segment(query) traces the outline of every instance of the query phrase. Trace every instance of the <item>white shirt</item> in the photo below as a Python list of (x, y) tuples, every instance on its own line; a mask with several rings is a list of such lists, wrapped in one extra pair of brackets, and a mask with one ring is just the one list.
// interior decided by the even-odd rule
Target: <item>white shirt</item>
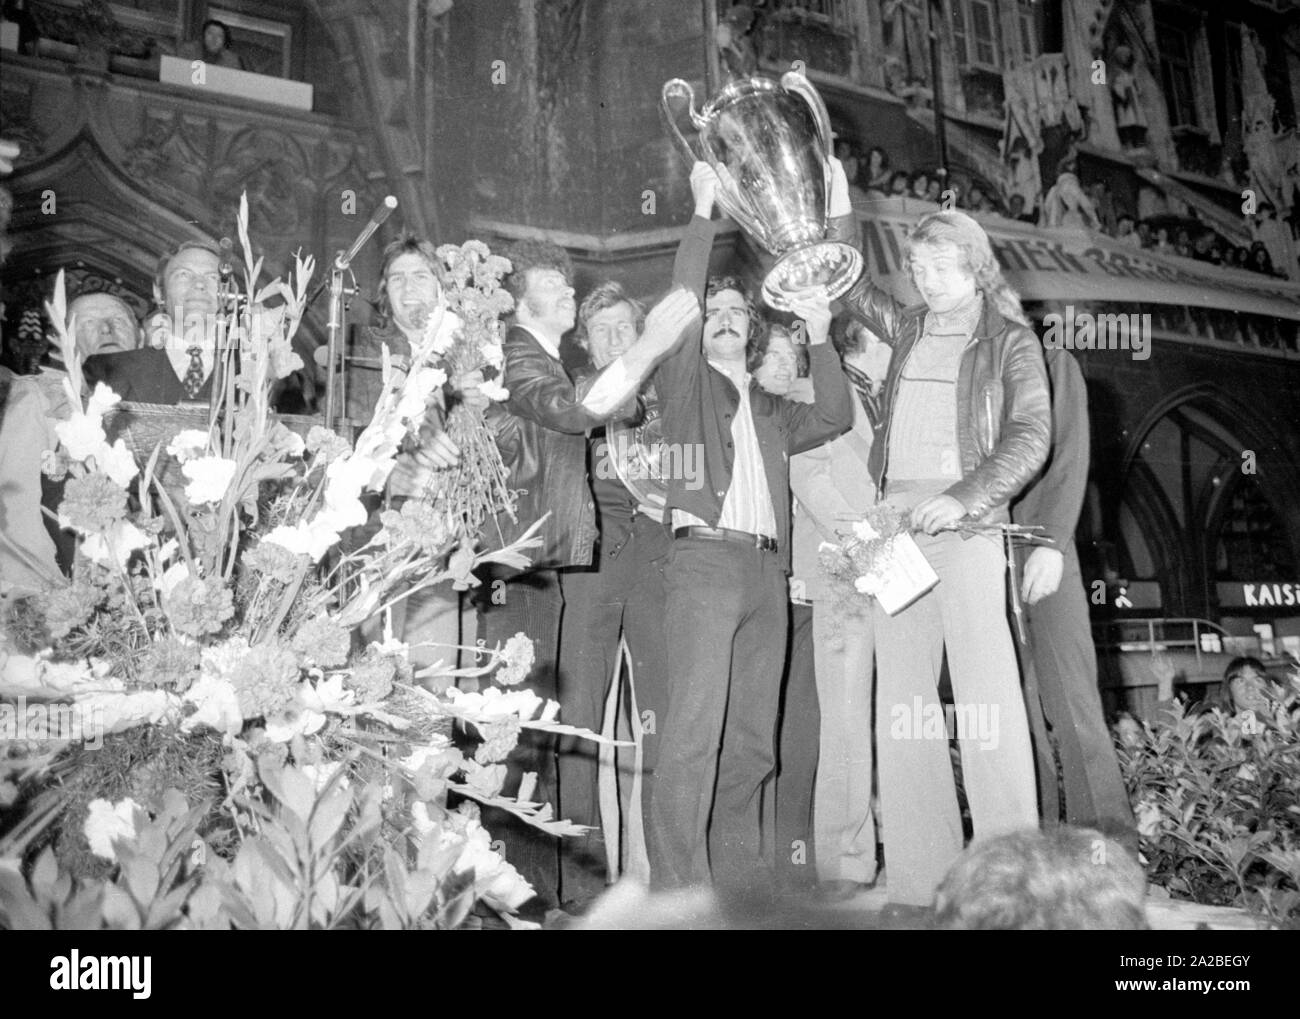
[[(190, 366), (190, 355), (186, 349), (175, 346), (181, 339), (173, 336), (173, 342), (169, 342), (165, 348), (170, 363), (178, 379), (183, 382)], [(203, 366), (203, 376), (205, 381), (212, 372), (214, 367), (215, 355), (214, 350), (207, 348), (203, 348), (200, 355)]]
[[(772, 499), (756, 432), (754, 427), (750, 399), (750, 383), (752, 376), (747, 372), (740, 373), (739, 377), (710, 362), (736, 385), (739, 393), (739, 404), (732, 421), (731, 433), (735, 452), (731, 482), (725, 497), (717, 527), (775, 538), (777, 529)], [(694, 526), (711, 526), (704, 520), (680, 509), (673, 509), (673, 527)]]
[[(168, 331), (164, 345), (165, 352), (177, 379), (183, 382), (189, 369), (190, 359), (188, 348), (194, 344), (189, 343), (184, 335)], [(204, 343), (201, 354), (205, 381), (213, 370), (215, 358), (215, 348)], [(153, 341), (161, 324), (164, 329), (169, 321), (165, 316), (158, 314), (151, 319), (146, 334)]]

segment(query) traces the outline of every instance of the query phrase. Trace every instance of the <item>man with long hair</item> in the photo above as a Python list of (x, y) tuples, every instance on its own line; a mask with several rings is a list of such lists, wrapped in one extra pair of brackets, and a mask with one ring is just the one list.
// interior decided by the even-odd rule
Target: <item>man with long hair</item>
[[(991, 731), (959, 732), (964, 781), (976, 839), (1038, 825), (1034, 767), (1015, 651), (1005, 612), (1006, 557), (1000, 535), (958, 533), (962, 522), (1007, 522), (1009, 501), (1032, 479), (1047, 457), (1051, 431), (1049, 388), (1040, 346), (998, 267), (988, 238), (976, 220), (955, 210), (924, 216), (907, 239), (904, 257), (925, 307), (908, 310), (864, 277), (844, 298), (845, 308), (893, 348), (882, 404), (882, 425), (870, 452), (870, 465), (878, 496), (908, 513), (922, 551), (939, 577), (938, 585), (892, 616), (873, 605), (878, 671), (876, 710), (877, 755), (890, 903), (903, 907), (927, 907), (941, 877), (963, 848), (963, 833), (949, 751), (947, 727), (921, 726), (920, 717), (945, 717), (938, 699), (938, 679), (945, 649), (959, 718), (979, 715), (991, 722)], [(843, 170), (833, 162), (832, 195), (833, 235), (856, 236)]]
[[(683, 478), (669, 478), (666, 515), (675, 537), (665, 569), (669, 691), (648, 833), (653, 879), (658, 886), (677, 887), (711, 882), (749, 888), (773, 884), (771, 832), (763, 822), (763, 803), (775, 766), (775, 732), (788, 627), (787, 586), (790, 534), (789, 457), (842, 433), (852, 421), (851, 399), (836, 356), (827, 341), (831, 315), (826, 291), (806, 290), (790, 302), (807, 329), (816, 403), (799, 405), (763, 391), (747, 370), (746, 351), (761, 324), (746, 285), (733, 277), (704, 280), (703, 273), (693, 282), (704, 298), (705, 315), (701, 334), (693, 331), (660, 366), (655, 380), (663, 406), (664, 437), (670, 445), (698, 447), (703, 460), (703, 484), (691, 485)], [(711, 215), (718, 183), (716, 172), (701, 161), (690, 173), (696, 210), (686, 234), (712, 239)]]

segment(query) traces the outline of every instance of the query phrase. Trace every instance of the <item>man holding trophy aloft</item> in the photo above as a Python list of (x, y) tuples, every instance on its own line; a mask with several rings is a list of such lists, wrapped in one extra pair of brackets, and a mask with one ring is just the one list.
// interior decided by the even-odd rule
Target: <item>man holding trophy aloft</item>
[[(771, 880), (772, 848), (761, 805), (772, 768), (779, 673), (786, 632), (784, 575), (788, 572), (790, 523), (788, 457), (837, 437), (853, 423), (851, 395), (836, 354), (825, 341), (834, 299), (894, 349), (869, 466), (878, 493), (918, 535), (928, 580), (900, 600), (878, 597), (872, 609), (877, 646), (876, 734), (889, 898), (897, 906), (929, 906), (939, 880), (964, 847), (946, 732), (895, 731), (897, 712), (919, 702), (939, 710), (937, 686), (945, 646), (958, 709), (983, 707), (994, 722), (983, 744), (961, 742), (964, 777), (976, 838), (1038, 825), (1033, 764), (1016, 660), (1004, 608), (1006, 565), (1001, 532), (1009, 501), (1032, 479), (1047, 457), (1051, 429), (1048, 385), (1040, 347), (1000, 272), (983, 228), (962, 213), (944, 212), (925, 217), (909, 239), (908, 263), (926, 306), (908, 311), (861, 276), (862, 260), (844, 172), (832, 155), (829, 122), (820, 98), (802, 75), (789, 73), (778, 82), (761, 79), (734, 82), (691, 118), (699, 130), (700, 156), (690, 176), (697, 212), (686, 233), (708, 244), (713, 199), (776, 259), (761, 288), (768, 305), (801, 315), (807, 328), (815, 403), (799, 406), (759, 391), (744, 372), (743, 346), (756, 314), (742, 284), (730, 279), (709, 281), (701, 342), (689, 335), (659, 368), (665, 440), (703, 445), (706, 484), (696, 493), (670, 480), (667, 519), (675, 538), (666, 570), (670, 692), (648, 835), (656, 881), (667, 886), (708, 882), (755, 886)], [(685, 81), (664, 86), (664, 108), (679, 144), (695, 156), (674, 122), (668, 99), (691, 92)]]
[[(762, 817), (765, 788), (774, 771), (776, 720), (787, 632), (790, 519), (789, 457), (841, 434), (853, 421), (850, 391), (827, 335), (831, 319), (828, 283), (847, 288), (856, 250), (824, 239), (828, 125), (820, 100), (801, 76), (789, 75), (779, 84), (758, 79), (734, 83), (697, 116), (701, 144), (713, 165), (696, 160), (690, 177), (696, 210), (679, 255), (712, 241), (711, 213), (716, 202), (781, 257), (763, 284), (767, 301), (804, 317), (816, 402), (799, 405), (763, 391), (746, 369), (746, 348), (761, 325), (746, 285), (732, 277), (689, 281), (705, 304), (702, 330), (690, 330), (656, 371), (666, 444), (700, 449), (704, 484), (668, 477), (665, 515), (675, 540), (665, 567), (668, 709), (660, 727), (660, 754), (647, 835), (653, 878), (662, 887), (716, 882), (729, 887), (770, 888), (774, 877)], [(665, 85), (665, 97), (690, 88), (679, 81)]]

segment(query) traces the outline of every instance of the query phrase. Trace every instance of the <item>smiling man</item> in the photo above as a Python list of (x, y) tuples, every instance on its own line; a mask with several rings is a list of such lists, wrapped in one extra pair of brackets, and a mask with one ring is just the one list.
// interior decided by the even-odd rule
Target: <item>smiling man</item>
[[(405, 234), (387, 245), (382, 252), (379, 290), (381, 325), (359, 329), (348, 368), (347, 416), (353, 429), (368, 425), (384, 383), (379, 365), (386, 346), (398, 372), (407, 368), (413, 347), (420, 343), (431, 314), (441, 305), (443, 292), (442, 272), (433, 244)], [(462, 374), (434, 393), (414, 447), (399, 454), (387, 488), (390, 505), (398, 506), (407, 498), (421, 498), (434, 470), (455, 466), (461, 453), (444, 429), (447, 409), (459, 400), (482, 411), (489, 403), (479, 390), (483, 373), (476, 371)], [(434, 646), (414, 647), (409, 657), (418, 668), (439, 660), (456, 662), (455, 646), (474, 643), (473, 622), (463, 623), (461, 596), (448, 582), (422, 591), (398, 603), (393, 610), (394, 633), (412, 645), (431, 641)], [(368, 639), (379, 639), (379, 618), (374, 618), (363, 631)]]
[[(480, 593), (484, 638), (493, 647), (521, 630), (534, 640), (536, 665), (525, 681), (542, 697), (557, 697), (557, 657), (563, 600), (557, 570), (590, 565), (597, 536), (596, 511), (587, 476), (587, 433), (607, 422), (634, 413), (636, 394), (652, 368), (699, 315), (698, 302), (687, 290), (678, 287), (648, 313), (643, 334), (633, 344), (620, 337), (616, 321), (600, 341), (604, 354), (622, 350), (591, 376), (571, 381), (559, 357), (562, 338), (575, 325), (577, 309), (568, 252), (549, 242), (523, 240), (506, 253), (513, 266), (505, 284), (516, 301), (515, 319), (505, 338), (503, 383), (510, 395), (504, 406), (494, 405), (490, 413), (512, 418), (510, 449), (502, 447), (511, 489), (519, 492), (515, 520), (503, 514), (486, 528), (485, 541), (508, 544), (542, 518), (541, 547), (529, 551), (531, 563), (523, 570), (497, 568), (487, 572)], [(507, 857), (535, 887), (538, 897), (526, 907), (532, 913), (558, 903), (558, 852), (554, 839), (506, 814), (490, 819), (487, 812), (484, 819), (507, 842)], [(539, 779), (534, 799), (557, 803), (554, 741), (525, 734), (509, 761), (511, 775), (506, 792), (514, 793), (516, 776), (535, 771)]]
[(755, 346), (750, 357), (750, 368), (759, 384), (764, 390), (778, 396), (790, 396), (799, 376), (799, 361), (789, 329), (781, 323), (771, 323), (767, 327), (761, 340)]
[[(663, 627), (664, 602), (663, 567), (672, 541), (657, 509), (642, 502), (622, 481), (612, 458), (625, 454), (626, 431), (611, 446), (606, 428), (593, 430), (588, 445), (590, 483), (597, 510), (597, 538), (590, 565), (563, 570), (560, 575), (564, 606), (559, 657), (559, 696), (562, 717), (569, 724), (600, 730), (609, 683), (620, 667), (620, 637), (626, 641), (631, 664), (629, 679), (634, 695), (641, 732), (641, 802), (630, 807), (644, 814), (651, 796), (658, 757), (659, 728), (666, 702), (666, 651)], [(575, 340), (590, 359), (579, 371), (580, 378), (602, 370), (629, 349), (644, 330), (647, 318), (643, 305), (612, 280), (596, 285), (580, 306)], [(559, 755), (560, 814), (578, 824), (598, 825), (596, 752), (589, 741), (563, 740)], [(595, 831), (584, 839), (566, 839), (561, 845), (561, 889), (566, 908), (581, 907), (603, 889), (608, 871), (602, 832)], [(630, 425), (642, 425), (659, 413), (654, 386), (645, 385)], [(628, 854), (630, 870), (644, 867), (644, 854), (639, 846)], [(707, 270), (708, 245), (696, 249), (694, 259), (700, 273)], [(625, 838), (635, 830), (629, 823)]]
[(160, 260), (153, 290), (159, 309), (151, 316), (146, 330), (148, 346), (101, 353), (88, 357), (83, 368), (88, 385), (104, 380), (123, 400), (157, 404), (174, 404), (185, 401), (205, 402), (209, 398), (217, 341), (217, 318), (220, 277), (218, 248), (206, 242), (187, 241)]
[[(789, 457), (843, 433), (852, 423), (852, 406), (838, 358), (827, 342), (831, 313), (825, 290), (804, 291), (790, 303), (807, 328), (815, 403), (799, 404), (766, 393), (747, 370), (746, 351), (760, 324), (744, 283), (730, 276), (705, 281), (703, 272), (692, 282), (704, 296), (705, 316), (701, 333), (694, 332), (662, 363), (654, 380), (662, 403), (664, 439), (671, 445), (698, 444), (702, 450), (704, 485), (693, 485), (680, 478), (668, 478), (667, 513), (675, 537), (665, 568), (668, 694), (648, 832), (653, 883), (667, 887), (717, 883), (749, 889), (770, 887), (774, 879), (771, 831), (764, 831), (760, 808), (775, 767), (775, 734), (788, 627), (787, 593), (790, 527)], [(710, 242), (717, 174), (708, 164), (696, 163), (690, 176), (696, 211), (686, 234)]]

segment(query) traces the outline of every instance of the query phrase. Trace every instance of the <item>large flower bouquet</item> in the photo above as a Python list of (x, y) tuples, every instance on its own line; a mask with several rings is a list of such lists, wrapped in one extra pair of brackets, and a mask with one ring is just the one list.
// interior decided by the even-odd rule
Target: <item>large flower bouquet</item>
[[(500, 284), (511, 268), (510, 261), (492, 254), (484, 243), (473, 239), (462, 246), (443, 245), (435, 252), (447, 269), (447, 304), (459, 321), (445, 343), (445, 363), (453, 377), (480, 370), (486, 378), (481, 390), (493, 401), (505, 401), (510, 395), (498, 380), (504, 364), (501, 316), (514, 309), (513, 297)], [(462, 452), (456, 466), (434, 470), (425, 489), (425, 503), (440, 509), (452, 531), (472, 544), (485, 524), (503, 510), (513, 519), (515, 502), (498, 445), (482, 413), (462, 403), (452, 407), (446, 425), (447, 433)]]
[[(897, 577), (900, 561), (907, 562), (908, 553), (915, 560), (921, 556), (911, 540), (910, 512), (885, 501), (870, 507), (860, 518), (851, 520), (849, 530), (835, 532), (839, 542), (822, 542), (819, 547), (819, 569), (850, 597), (854, 595), (869, 602), (880, 597)], [(1009, 552), (1012, 545), (1048, 543), (1041, 526), (998, 522), (988, 523), (963, 520), (943, 529), (967, 535), (997, 535), (1007, 543)]]
[[(66, 480), (58, 521), (78, 534), (79, 554), (70, 584), (6, 608), (0, 661), (0, 926), (215, 927), (315, 926), (454, 927), (478, 901), (510, 917), (532, 891), (496, 850), (478, 820), (476, 803), (499, 807), (558, 836), (579, 831), (533, 800), (528, 776), (514, 797), (503, 796), (506, 757), (523, 728), (599, 738), (556, 721), (557, 706), (515, 686), (532, 666), (532, 644), (522, 633), (499, 648), (477, 648), (472, 668), (431, 667), (413, 676), (406, 647), (390, 637), (364, 642), (359, 628), (417, 589), (450, 580), (462, 589), (483, 561), (525, 566), (533, 531), (501, 551), (477, 556), (437, 504), (414, 499), (381, 514), (379, 531), (363, 542), (347, 538), (369, 518), (361, 496), (384, 486), (404, 438), (419, 427), (430, 397), (444, 382), (460, 319), (442, 309), (403, 374), (388, 367), (373, 418), (353, 443), (319, 426), (297, 435), (270, 413), (270, 386), (301, 365), (289, 344), (302, 316), (313, 261), (299, 257), (292, 280), (258, 286), (261, 264), (252, 258), (245, 203), (239, 217), (248, 298), (219, 330), (237, 350), (207, 429), (185, 429), (138, 459), (122, 438), (111, 442), (104, 421), (119, 400), (102, 382), (86, 397), (60, 276), (49, 311), (63, 348), (71, 415), (55, 425), (59, 446), (47, 456), (47, 471)], [(418, 680), (439, 675), (497, 681), (481, 692), (429, 693)], [(171, 458), (175, 479), (164, 484), (161, 463)]]
[(846, 595), (851, 591), (869, 600), (879, 588), (882, 575), (898, 536), (908, 533), (908, 513), (884, 502), (868, 509), (860, 520), (852, 521), (848, 531), (836, 531), (840, 543), (822, 542), (819, 547), (819, 567), (833, 581), (843, 588)]

